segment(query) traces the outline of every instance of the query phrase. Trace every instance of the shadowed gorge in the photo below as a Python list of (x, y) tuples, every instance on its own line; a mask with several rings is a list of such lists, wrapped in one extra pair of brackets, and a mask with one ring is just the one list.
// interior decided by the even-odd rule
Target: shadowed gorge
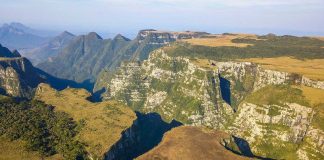
[(241, 138), (234, 136), (232, 136), (228, 139), (224, 139), (224, 147), (229, 150), (236, 154), (252, 158), (264, 160), (273, 160), (275, 159), (261, 157), (259, 156), (255, 156), (252, 152), (249, 143), (245, 140)]
[(231, 105), (231, 88), (230, 81), (229, 81), (225, 78), (221, 77), (220, 73), (219, 75), (219, 79), (220, 83), (219, 83), (220, 85), (221, 95), (223, 99), (227, 104)]
[(131, 127), (124, 131), (123, 131), (121, 139), (115, 143), (105, 155), (105, 160), (111, 160), (115, 159), (124, 160), (130, 160), (135, 158), (139, 156), (148, 151), (160, 143), (165, 132), (170, 130), (175, 127), (183, 125), (179, 122), (175, 121), (168, 123), (162, 120), (160, 115), (156, 113), (151, 113), (143, 114), (139, 112), (136, 112), (137, 119), (133, 123)]
[(55, 88), (57, 90), (62, 90), (68, 87), (77, 88), (83, 88), (89, 91), (90, 92), (92, 91), (94, 84), (88, 81), (85, 81), (81, 83), (78, 83), (74, 81), (65, 79), (58, 78), (51, 75), (45, 72), (40, 69), (37, 68), (36, 70), (40, 77), (41, 76), (44, 80), (45, 82), (51, 85), (51, 87)]

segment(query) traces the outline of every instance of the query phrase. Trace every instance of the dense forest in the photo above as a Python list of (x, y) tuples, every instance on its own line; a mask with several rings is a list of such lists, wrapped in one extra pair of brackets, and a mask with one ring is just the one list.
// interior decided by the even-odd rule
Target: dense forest
[(26, 101), (17, 103), (13, 99), (7, 98), (0, 98), (0, 135), (12, 141), (15, 140), (21, 140), (26, 142), (26, 149), (32, 151), (37, 151), (44, 157), (56, 154), (60, 154), (66, 159), (85, 159), (85, 153), (84, 144), (74, 139), (78, 132), (78, 128), (76, 123), (66, 113), (54, 111), (54, 107), (39, 101)]

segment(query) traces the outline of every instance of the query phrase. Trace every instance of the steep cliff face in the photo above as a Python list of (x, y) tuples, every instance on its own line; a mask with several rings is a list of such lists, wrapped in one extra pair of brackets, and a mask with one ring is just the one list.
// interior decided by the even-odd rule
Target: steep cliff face
[(41, 79), (37, 74), (34, 69), (32, 65), (26, 58), (18, 57), (16, 58), (0, 58), (0, 85), (3, 90), (4, 94), (7, 94), (11, 96), (17, 97), (21, 97), (30, 98), (32, 97), (36, 87), (41, 81)]
[[(215, 120), (220, 115), (213, 112), (217, 112), (218, 102), (214, 96), (219, 95), (217, 87), (210, 89), (209, 88), (215, 81), (219, 81), (215, 78), (210, 80), (204, 77), (217, 77), (217, 72), (213, 71), (207, 72), (200, 70), (194, 66), (189, 64), (188, 59), (177, 58), (173, 59), (165, 54), (159, 54), (163, 50), (159, 50), (151, 55), (151, 58), (142, 65), (138, 63), (130, 63), (122, 65), (113, 78), (107, 89), (108, 90), (106, 98), (114, 98), (122, 101), (136, 110), (147, 112), (159, 112), (165, 120), (170, 120), (174, 118), (183, 122), (190, 123), (206, 123), (206, 125), (214, 126), (218, 125), (219, 121)], [(223, 108), (231, 113), (231, 111), (229, 106)], [(213, 116), (208, 117), (208, 114), (213, 114)], [(180, 63), (173, 63), (176, 61)]]
[(41, 81), (41, 78), (36, 74), (35, 69), (29, 61), (25, 58), (21, 57), (19, 53), (16, 51), (11, 52), (7, 48), (3, 47), (0, 44), (0, 94), (10, 95), (11, 96), (18, 97), (31, 98), (33, 95), (34, 91), (37, 86)]
[[(124, 103), (136, 110), (143, 112), (156, 112), (161, 114), (162, 118), (169, 121), (174, 119), (186, 124), (210, 127), (228, 132), (245, 139), (249, 142), (253, 153), (259, 156), (271, 158), (301, 159), (312, 158), (318, 159), (323, 158), (323, 130), (319, 128), (313, 129), (313, 115), (317, 112), (303, 95), (302, 91), (293, 86), (304, 85), (316, 88), (322, 88), (322, 82), (314, 81), (300, 75), (263, 69), (258, 65), (247, 62), (219, 62), (210, 60), (192, 59), (168, 54), (168, 47), (151, 52), (149, 59), (141, 63), (134, 62), (124, 63), (106, 83), (106, 91), (103, 99), (115, 99)], [(97, 78), (104, 84), (104, 78)]]

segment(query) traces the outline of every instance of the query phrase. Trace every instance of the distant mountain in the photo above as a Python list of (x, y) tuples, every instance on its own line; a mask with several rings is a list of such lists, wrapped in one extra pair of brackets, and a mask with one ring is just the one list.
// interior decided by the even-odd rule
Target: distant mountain
[(5, 24), (1, 27), (0, 28), (0, 43), (11, 49), (15, 49), (32, 48), (38, 46), (42, 44), (48, 40), (49, 39), (35, 34), (38, 31), (29, 28), (19, 23), (12, 23), (10, 24)]
[(0, 94), (7, 95), (15, 97), (32, 98), (36, 87), (42, 80), (38, 75), (35, 68), (33, 66), (29, 61), (29, 60), (25, 58), (20, 56), (20, 54), (16, 51), (10, 52), (7, 48), (0, 46)]
[(30, 50), (25, 53), (23, 53), (24, 56), (31, 60), (34, 65), (47, 60), (51, 57), (54, 57), (76, 36), (66, 31), (64, 31), (64, 32), (57, 36), (53, 38), (46, 43), (40, 46)]
[(56, 31), (45, 30), (39, 29), (34, 29), (24, 25), (24, 24), (17, 22), (13, 22), (9, 24), (6, 25), (9, 25), (20, 30), (25, 31), (23, 32), (35, 35), (42, 37), (52, 37), (57, 35), (59, 33)]
[(60, 78), (77, 81), (75, 82), (93, 81), (98, 73), (107, 65), (113, 65), (114, 61), (119, 55), (122, 48), (131, 41), (121, 36), (120, 35), (111, 40), (112, 39), (103, 40), (97, 33), (92, 32), (88, 34), (75, 37), (57, 56), (52, 58), (45, 62), (38, 64), (37, 66), (46, 72)]
[(96, 33), (92, 32), (87, 35), (76, 36), (64, 49), (61, 50), (57, 56), (37, 65), (41, 69), (50, 74), (59, 78), (76, 81), (80, 83), (87, 81), (91, 83), (95, 82), (99, 72), (105, 68), (105, 70), (113, 70), (120, 65), (122, 61), (129, 60), (141, 60), (146, 59), (151, 51), (155, 49), (168, 44), (178, 39), (197, 37), (207, 34), (203, 32), (167, 32), (152, 30), (141, 30), (133, 41), (119, 34), (114, 39), (103, 39)]

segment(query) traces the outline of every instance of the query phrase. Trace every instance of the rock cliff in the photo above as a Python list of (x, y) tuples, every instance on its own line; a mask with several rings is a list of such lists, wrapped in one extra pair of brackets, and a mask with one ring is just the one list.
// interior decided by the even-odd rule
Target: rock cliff
[(206, 126), (224, 131), (247, 140), (250, 144), (252, 152), (256, 155), (269, 158), (302, 159), (320, 159), (324, 157), (323, 142), (323, 129), (314, 125), (313, 116), (318, 113), (304, 96), (302, 91), (293, 86), (303, 85), (322, 89), (323, 82), (311, 80), (301, 75), (264, 69), (259, 65), (248, 62), (221, 62), (209, 60), (195, 59), (172, 55), (168, 54), (168, 46), (151, 53), (149, 59), (142, 63), (134, 62), (123, 63), (110, 78), (105, 80), (104, 76), (98, 78), (98, 82), (105, 85), (107, 91), (103, 95), (103, 99), (114, 99), (122, 102), (136, 110), (143, 112), (158, 112), (164, 120), (170, 121), (174, 119), (182, 123), (199, 126)]
[(37, 86), (42, 80), (35, 71), (35, 69), (31, 63), (25, 58), (21, 57), (20, 56), (18, 52), (15, 52), (11, 53), (10, 51), (10, 56), (4, 57), (0, 57), (0, 90), (1, 94), (9, 95), (15, 97), (30, 98), (33, 96), (35, 89)]

